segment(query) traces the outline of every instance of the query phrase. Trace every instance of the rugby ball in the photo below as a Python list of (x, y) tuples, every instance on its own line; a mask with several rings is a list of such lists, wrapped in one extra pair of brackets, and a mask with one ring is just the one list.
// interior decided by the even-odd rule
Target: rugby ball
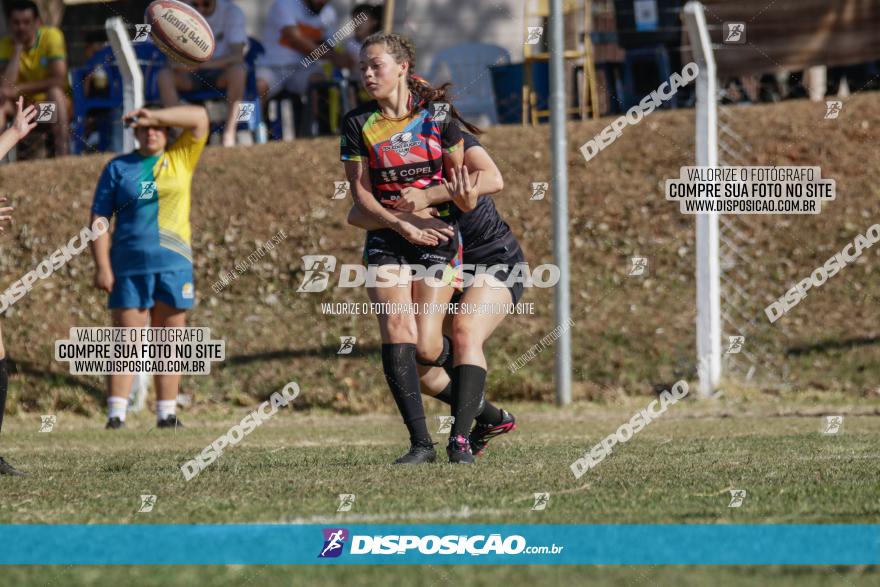
[(176, 0), (155, 0), (146, 8), (145, 21), (151, 26), (150, 33), (155, 43), (166, 55), (175, 60), (192, 65), (202, 64), (210, 60), (214, 54), (215, 44), (213, 32), (204, 17), (190, 5)]

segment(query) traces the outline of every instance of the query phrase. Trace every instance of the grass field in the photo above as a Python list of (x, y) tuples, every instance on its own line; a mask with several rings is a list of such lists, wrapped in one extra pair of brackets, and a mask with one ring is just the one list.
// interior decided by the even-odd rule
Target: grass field
[[(732, 396), (709, 402), (682, 401), (578, 481), (567, 467), (577, 457), (645, 405), (641, 397), (604, 405), (579, 405), (563, 412), (530, 404), (512, 404), (521, 428), (495, 442), (476, 467), (454, 467), (444, 463), (416, 468), (396, 468), (387, 464), (405, 449), (403, 428), (391, 412), (370, 416), (340, 416), (318, 411), (282, 411), (190, 482), (184, 481), (179, 466), (246, 414), (241, 408), (182, 414), (188, 428), (178, 432), (156, 430), (148, 413), (132, 419), (127, 430), (110, 434), (99, 419), (62, 415), (51, 433), (38, 433), (39, 419), (31, 416), (13, 418), (4, 434), (2, 454), (32, 474), (26, 478), (0, 478), (0, 523), (15, 523), (761, 523), (878, 523), (880, 515), (876, 481), (880, 473), (880, 422), (873, 410), (846, 408), (845, 397), (827, 394), (796, 397)], [(700, 577), (715, 584), (840, 584), (844, 577), (853, 584), (867, 584), (880, 578), (873, 570), (820, 570), (806, 578), (802, 569), (628, 569), (589, 570), (561, 569), (395, 569), (386, 581), (376, 579), (387, 571), (359, 569), (322, 571), (354, 585), (426, 582), (431, 585), (535, 584), (565, 584), (590, 577), (604, 584), (706, 584)], [(137, 572), (147, 585), (164, 578), (182, 584), (196, 584), (206, 577), (221, 585), (270, 584), (308, 584), (308, 572), (270, 568), (213, 568), (180, 570), (165, 567)], [(97, 584), (121, 576), (115, 570), (63, 569), (40, 571), (22, 569), (0, 576), (2, 584)], [(821, 435), (822, 414), (846, 414), (841, 435)], [(550, 503), (545, 511), (531, 511), (534, 492), (550, 492)], [(340, 492), (357, 495), (350, 513), (336, 513)], [(137, 513), (141, 494), (157, 495), (153, 512)], [(741, 508), (728, 508), (731, 488), (748, 491)]]

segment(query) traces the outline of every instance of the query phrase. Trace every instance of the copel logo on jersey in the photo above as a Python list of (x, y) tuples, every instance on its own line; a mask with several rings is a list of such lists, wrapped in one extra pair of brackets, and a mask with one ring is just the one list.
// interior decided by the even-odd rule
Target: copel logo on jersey
[(338, 557), (342, 554), (344, 545), (349, 536), (349, 530), (341, 528), (326, 528), (322, 530), (324, 538), (322, 550), (319, 554), (319, 558), (334, 558)]
[(402, 156), (407, 155), (412, 148), (422, 145), (421, 141), (417, 139), (413, 139), (413, 132), (400, 132), (391, 136), (388, 144), (382, 146), (382, 151), (392, 150)]

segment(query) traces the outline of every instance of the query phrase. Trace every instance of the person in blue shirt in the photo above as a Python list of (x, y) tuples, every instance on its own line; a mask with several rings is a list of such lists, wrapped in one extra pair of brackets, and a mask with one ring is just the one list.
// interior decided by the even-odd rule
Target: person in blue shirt
[[(93, 285), (108, 293), (113, 327), (185, 327), (187, 310), (193, 306), (195, 297), (191, 243), (190, 210), (192, 177), (209, 135), (209, 119), (204, 108), (196, 106), (177, 106), (168, 108), (142, 108), (127, 114), (125, 118), (134, 129), (140, 147), (133, 152), (116, 157), (106, 165), (96, 188), (92, 210), (92, 223), (101, 218), (108, 220), (115, 216), (113, 235), (103, 234), (91, 244), (96, 268)], [(176, 416), (176, 405), (181, 374), (163, 374), (156, 375), (157, 401), (157, 425), (161, 428), (175, 428), (181, 425)], [(108, 418), (107, 429), (123, 428), (134, 374), (114, 374), (109, 377)], [(177, 140), (169, 144), (169, 127), (181, 127), (184, 131)]]

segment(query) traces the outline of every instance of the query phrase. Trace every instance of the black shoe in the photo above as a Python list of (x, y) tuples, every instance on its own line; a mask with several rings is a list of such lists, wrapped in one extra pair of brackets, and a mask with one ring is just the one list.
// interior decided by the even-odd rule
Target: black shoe
[(450, 440), (446, 450), (449, 458), (449, 463), (464, 464), (474, 464), (475, 460), (468, 440), (463, 436), (459, 435), (450, 438)]
[(435, 462), (436, 457), (436, 452), (432, 443), (421, 444), (412, 444), (408, 452), (394, 461), (394, 464), (413, 465)]
[(157, 421), (157, 428), (184, 428), (183, 424), (177, 419), (176, 415), (172, 414), (164, 419)]
[(111, 430), (121, 429), (125, 427), (125, 422), (118, 417), (112, 417), (108, 419), (106, 424), (105, 429), (113, 429)]
[(0, 475), (21, 476), (27, 476), (27, 474), (17, 470), (8, 463), (0, 456)]
[(491, 439), (502, 434), (516, 430), (516, 424), (515, 417), (510, 413), (502, 409), (501, 412), (503, 417), (501, 423), (494, 425), (484, 425), (477, 423), (469, 435), (469, 441), (473, 455), (478, 456), (482, 455), (486, 447)]

